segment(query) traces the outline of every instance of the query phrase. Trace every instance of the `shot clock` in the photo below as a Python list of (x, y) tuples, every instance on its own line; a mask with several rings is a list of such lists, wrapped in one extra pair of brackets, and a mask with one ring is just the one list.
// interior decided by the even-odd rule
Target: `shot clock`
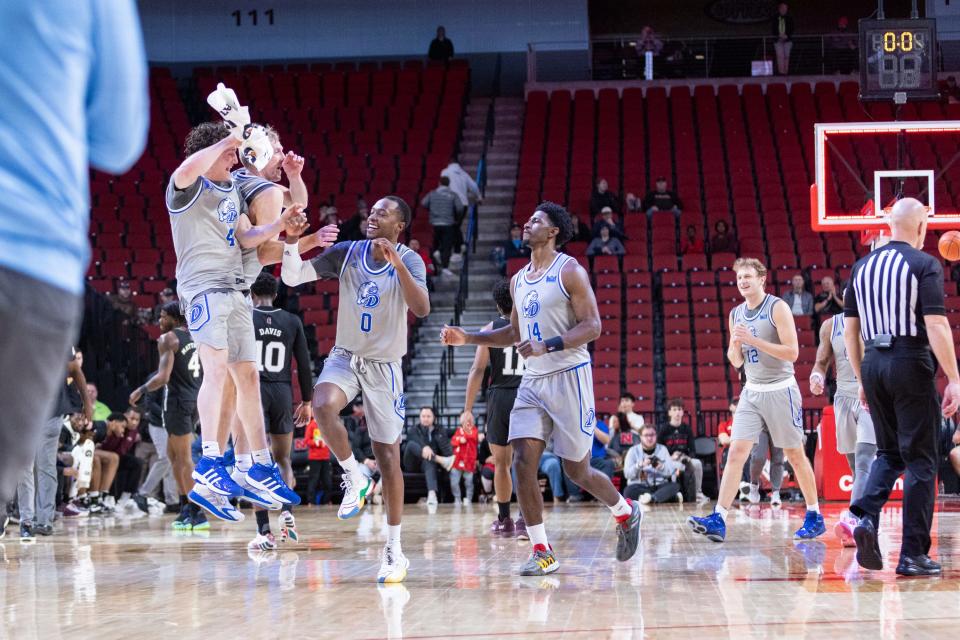
[(900, 102), (916, 99), (934, 99), (938, 98), (937, 75), (937, 47), (935, 21), (930, 19), (889, 19), (881, 20), (865, 19), (859, 21), (860, 59), (860, 99), (865, 100), (887, 100)]

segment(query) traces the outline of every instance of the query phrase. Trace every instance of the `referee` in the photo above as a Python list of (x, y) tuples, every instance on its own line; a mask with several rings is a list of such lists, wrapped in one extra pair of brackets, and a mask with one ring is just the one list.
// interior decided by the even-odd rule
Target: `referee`
[[(960, 383), (951, 330), (945, 315), (942, 266), (935, 258), (921, 251), (927, 228), (927, 212), (918, 200), (906, 197), (895, 204), (889, 219), (892, 241), (866, 255), (855, 264), (845, 295), (845, 342), (850, 362), (861, 384), (860, 399), (872, 414), (879, 452), (871, 468), (864, 495), (852, 504), (850, 510), (860, 521), (854, 532), (858, 563), (866, 569), (882, 570), (883, 561), (877, 541), (878, 517), (897, 478), (905, 471), (900, 560), (895, 573), (908, 576), (939, 575), (942, 567), (928, 556), (936, 488), (937, 446), (940, 413), (949, 418), (960, 405)], [(938, 408), (934, 356), (948, 377), (942, 405)]]

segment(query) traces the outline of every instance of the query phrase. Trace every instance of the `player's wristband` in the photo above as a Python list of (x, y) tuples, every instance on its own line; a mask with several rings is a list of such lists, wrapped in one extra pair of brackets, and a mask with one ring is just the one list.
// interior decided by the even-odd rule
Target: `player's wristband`
[(564, 348), (564, 344), (561, 336), (555, 336), (557, 337), (548, 338), (544, 343), (546, 347), (547, 352), (550, 353), (558, 351), (562, 351)]

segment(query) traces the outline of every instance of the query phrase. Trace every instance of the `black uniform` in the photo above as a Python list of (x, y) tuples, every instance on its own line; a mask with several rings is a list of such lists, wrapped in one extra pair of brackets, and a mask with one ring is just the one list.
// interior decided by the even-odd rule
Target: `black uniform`
[[(487, 404), (486, 437), (494, 445), (506, 446), (509, 441), (509, 418), (514, 404), (524, 368), (523, 361), (518, 351), (513, 346), (504, 348), (489, 347), (490, 384), (488, 389)], [(493, 322), (492, 329), (496, 330), (511, 324), (508, 319), (500, 317)]]
[(924, 315), (945, 315), (942, 266), (935, 258), (903, 242), (891, 242), (865, 256), (855, 264), (845, 296), (844, 316), (859, 319), (865, 351), (861, 367), (861, 381), (876, 431), (878, 454), (872, 465), (865, 494), (850, 506), (854, 515), (871, 520), (875, 528), (879, 527), (878, 516), (896, 480), (904, 471), (903, 529), (901, 555), (911, 557), (928, 554), (936, 490), (937, 440), (940, 421), (940, 409), (935, 381), (936, 363), (930, 348), (924, 321)]
[(182, 327), (171, 330), (178, 340), (178, 347), (174, 354), (174, 364), (169, 380), (164, 390), (163, 407), (163, 426), (170, 435), (179, 436), (193, 434), (199, 419), (197, 411), (197, 398), (202, 381), (202, 370), (197, 346), (188, 331)]
[(297, 316), (284, 310), (262, 305), (254, 310), (253, 321), (256, 337), (262, 406), (267, 430), (270, 434), (283, 434), (292, 433), (294, 429), (291, 378), (292, 373), (291, 364), (293, 357), (297, 362), (299, 383), (302, 397), (307, 400), (311, 398), (313, 380), (312, 367), (302, 322)]

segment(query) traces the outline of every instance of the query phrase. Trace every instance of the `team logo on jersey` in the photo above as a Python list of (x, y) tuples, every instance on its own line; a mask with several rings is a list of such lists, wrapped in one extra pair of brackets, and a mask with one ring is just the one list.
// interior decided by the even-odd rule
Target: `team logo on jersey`
[(394, 409), (397, 414), (401, 417), (405, 417), (406, 403), (406, 399), (405, 394), (401, 393), (394, 401)]
[(593, 434), (596, 415), (595, 410), (592, 408), (588, 410), (581, 426), (581, 431), (586, 434), (591, 435)]
[(380, 295), (377, 283), (373, 281), (366, 281), (359, 286), (357, 294), (357, 304), (366, 308), (372, 308), (377, 306), (380, 301)]
[(557, 281), (557, 276), (547, 276), (546, 278), (546, 282), (548, 283), (552, 283)]
[(235, 202), (229, 198), (222, 198), (217, 208), (218, 218), (221, 223), (226, 223), (230, 224), (235, 223), (239, 216)]
[(539, 313), (540, 307), (539, 294), (537, 290), (529, 291), (524, 298), (522, 306), (523, 316), (527, 318), (533, 318)]

